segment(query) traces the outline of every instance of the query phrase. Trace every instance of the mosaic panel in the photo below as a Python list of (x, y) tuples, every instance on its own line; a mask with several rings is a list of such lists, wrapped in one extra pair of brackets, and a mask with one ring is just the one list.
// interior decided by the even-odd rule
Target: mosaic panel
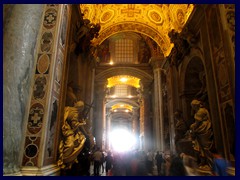
[(22, 165), (25, 166), (37, 166), (37, 159), (39, 151), (40, 137), (32, 137), (28, 136), (27, 138), (26, 136), (25, 142), (24, 157), (23, 155)]
[[(41, 34), (39, 48), (37, 51), (38, 56), (37, 61), (35, 75), (35, 79), (32, 96), (31, 106), (29, 112), (27, 127), (27, 134), (31, 136), (26, 136), (25, 141), (24, 152), (22, 162), (22, 166), (39, 166), (38, 162), (38, 158), (43, 158), (38, 156), (39, 154), (39, 148), (41, 147), (42, 135), (45, 140), (45, 134), (42, 134), (43, 123), (46, 112), (44, 107), (48, 104), (50, 100), (45, 98), (46, 94), (51, 93), (53, 87), (47, 88), (47, 84), (52, 84), (48, 81), (52, 81), (47, 77), (50, 71), (51, 65), (53, 60), (51, 58), (55, 56), (56, 51), (53, 51), (54, 43), (54, 39), (56, 31), (55, 30), (57, 22), (58, 9), (60, 6), (56, 4), (49, 4), (45, 6), (45, 11), (42, 22), (43, 26), (41, 30), (40, 29)], [(54, 115), (56, 115), (56, 103), (51, 106), (53, 106), (52, 118), (50, 119), (54, 119)], [(56, 127), (51, 125), (53, 120), (51, 120), (50, 127), (50, 132)], [(41, 100), (41, 103), (38, 101)]]
[(33, 134), (35, 134), (39, 132), (41, 130), (42, 126), (43, 117), (44, 113), (44, 109), (43, 105), (39, 103), (36, 103), (32, 105), (30, 109), (28, 120), (28, 131)]
[(53, 36), (52, 32), (46, 32), (42, 35), (41, 44), (41, 50), (42, 52), (46, 52), (46, 53), (51, 51), (52, 49), (53, 40)]
[(51, 29), (56, 25), (57, 15), (57, 10), (53, 8), (49, 8), (45, 13), (44, 21), (43, 24), (46, 29)]
[(46, 87), (47, 79), (45, 76), (38, 76), (35, 81), (33, 93), (34, 98), (37, 99), (43, 99), (46, 91)]
[(50, 63), (51, 55), (45, 54), (39, 54), (38, 62), (37, 63), (36, 74), (47, 74), (49, 73)]

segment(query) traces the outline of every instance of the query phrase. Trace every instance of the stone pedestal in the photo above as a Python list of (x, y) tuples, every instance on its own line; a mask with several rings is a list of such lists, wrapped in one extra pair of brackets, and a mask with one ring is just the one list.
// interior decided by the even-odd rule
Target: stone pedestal
[(195, 156), (194, 153), (194, 151), (192, 145), (192, 140), (184, 139), (180, 140), (176, 143), (176, 151), (179, 153), (183, 153), (193, 157)]

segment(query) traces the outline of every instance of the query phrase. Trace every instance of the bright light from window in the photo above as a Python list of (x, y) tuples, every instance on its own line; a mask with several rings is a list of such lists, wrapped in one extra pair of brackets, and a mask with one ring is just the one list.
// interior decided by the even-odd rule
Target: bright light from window
[(124, 77), (123, 77), (119, 80), (122, 82), (127, 82), (128, 79)]
[(119, 152), (123, 152), (131, 150), (136, 144), (136, 140), (132, 134), (128, 131), (124, 129), (117, 129), (110, 133), (110, 137), (109, 137), (111, 145), (112, 145), (113, 150)]
[(115, 95), (110, 96), (113, 98), (114, 98), (118, 97)]

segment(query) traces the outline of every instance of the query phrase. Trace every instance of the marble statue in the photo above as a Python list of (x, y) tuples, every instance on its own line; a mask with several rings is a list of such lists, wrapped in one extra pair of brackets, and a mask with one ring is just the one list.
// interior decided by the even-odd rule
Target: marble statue
[(202, 106), (201, 102), (197, 100), (192, 100), (191, 105), (193, 109), (195, 114), (194, 115), (195, 122), (190, 126), (190, 132), (191, 134), (194, 151), (197, 153), (199, 161), (200, 161), (199, 166), (200, 169), (206, 170), (210, 170), (212, 165), (212, 157), (210, 151), (211, 148), (213, 144), (213, 133), (211, 124), (210, 117), (208, 110), (204, 107)]
[(83, 148), (85, 143), (86, 139), (85, 135), (82, 132), (81, 127), (85, 125), (86, 123), (84, 119), (81, 119), (80, 115), (84, 108), (84, 104), (83, 101), (79, 101), (75, 102), (73, 107), (67, 106), (64, 110), (64, 119), (62, 127), (62, 133), (63, 137), (60, 143), (59, 148), (59, 155), (58, 166), (63, 169), (70, 169), (73, 163), (77, 162), (77, 157)]

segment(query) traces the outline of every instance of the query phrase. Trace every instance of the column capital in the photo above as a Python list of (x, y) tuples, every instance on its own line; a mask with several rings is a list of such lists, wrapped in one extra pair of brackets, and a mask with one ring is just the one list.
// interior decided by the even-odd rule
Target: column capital
[(150, 63), (151, 65), (154, 69), (161, 68), (162, 65), (164, 61), (165, 57), (163, 55), (161, 56), (155, 56), (150, 58)]

